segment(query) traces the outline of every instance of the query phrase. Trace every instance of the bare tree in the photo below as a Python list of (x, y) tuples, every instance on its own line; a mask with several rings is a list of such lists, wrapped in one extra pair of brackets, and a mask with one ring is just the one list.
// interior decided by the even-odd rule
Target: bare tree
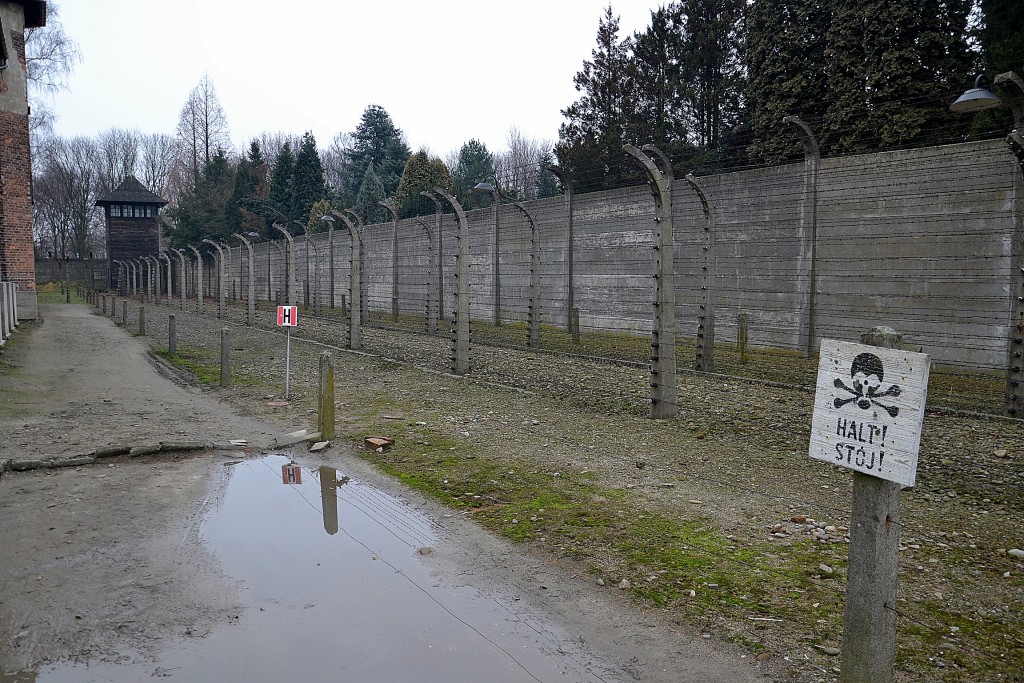
[(98, 194), (102, 196), (111, 192), (121, 184), (127, 176), (134, 174), (138, 161), (142, 135), (137, 130), (130, 130), (113, 128), (98, 135), (96, 142), (97, 150), (98, 176)]
[(254, 139), (259, 143), (261, 152), (265, 161), (271, 167), (286, 142), (289, 143), (293, 151), (298, 150), (301, 145), (302, 139), (300, 135), (288, 134), (278, 131), (274, 132), (264, 131)]
[(140, 181), (149, 189), (156, 194), (167, 199), (171, 176), (177, 156), (177, 146), (174, 137), (166, 134), (157, 133), (142, 136), (140, 140), (139, 155), (136, 174)]
[(86, 137), (64, 138), (52, 135), (42, 143), (38, 156), (38, 170), (34, 178), (35, 230), (40, 242), (51, 246), (56, 257), (81, 257), (102, 246), (102, 214), (95, 206), (99, 181), (100, 156), (95, 141)]
[(177, 131), (181, 156), (190, 175), (188, 180), (193, 188), (202, 170), (218, 150), (230, 151), (231, 145), (227, 120), (213, 84), (208, 75), (204, 75), (197, 86), (191, 91), (180, 113)]
[(328, 148), (320, 153), (324, 169), (324, 177), (326, 185), (337, 193), (347, 186), (351, 171), (351, 153), (353, 149), (354, 142), (351, 134), (346, 132), (340, 132), (335, 135)]
[(495, 155), (495, 171), (503, 190), (511, 196), (524, 200), (536, 198), (537, 181), (539, 170), (539, 162), (544, 153), (552, 148), (546, 141), (540, 141), (524, 136), (518, 128), (512, 127), (509, 131), (507, 141), (507, 149), (504, 153)]
[(47, 8), (46, 26), (27, 29), (25, 33), (25, 51), (29, 98), (31, 104), (30, 129), (34, 135), (51, 131), (54, 115), (47, 98), (67, 87), (67, 79), (81, 56), (78, 44), (67, 35), (60, 20), (58, 4), (50, 1)]

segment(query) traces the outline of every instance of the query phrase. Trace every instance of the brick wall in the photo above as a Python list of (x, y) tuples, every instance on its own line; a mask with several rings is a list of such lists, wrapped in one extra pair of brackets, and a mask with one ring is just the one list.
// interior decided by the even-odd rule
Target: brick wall
[(18, 287), (19, 317), (35, 318), (37, 314), (33, 247), (31, 181), (32, 177), (24, 65), (25, 61), (22, 7), (9, 3), (0, 3), (5, 26), (11, 28), (7, 43), (14, 48), (20, 69), (13, 65), (0, 75), (3, 82), (0, 88), (0, 279), (14, 282)]

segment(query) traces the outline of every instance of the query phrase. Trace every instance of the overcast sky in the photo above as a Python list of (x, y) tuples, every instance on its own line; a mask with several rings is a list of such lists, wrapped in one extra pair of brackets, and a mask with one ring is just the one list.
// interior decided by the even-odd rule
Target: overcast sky
[[(81, 47), (82, 59), (69, 80), (69, 91), (54, 98), (57, 134), (90, 135), (115, 127), (174, 134), (182, 104), (204, 73), (209, 74), (225, 111), (234, 143), (241, 148), (262, 131), (313, 132), (320, 147), (326, 147), (337, 132), (352, 132), (367, 104), (383, 105), (415, 151), (422, 146), (442, 157), (475, 136), (493, 151), (503, 151), (509, 129), (514, 126), (532, 139), (556, 141), (562, 110), (578, 98), (572, 80), (596, 45), (596, 30), (608, 0), (515, 0), (503, 3), (474, 0), (169, 0), (64, 0), (58, 9), (66, 31)], [(621, 18), (620, 38), (648, 27), (651, 9), (665, 3), (659, 0), (619, 0), (612, 9)]]

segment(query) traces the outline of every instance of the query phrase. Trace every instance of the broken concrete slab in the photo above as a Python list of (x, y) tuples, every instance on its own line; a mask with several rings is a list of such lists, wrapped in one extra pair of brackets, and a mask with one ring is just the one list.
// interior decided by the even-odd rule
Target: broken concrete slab
[(160, 452), (173, 452), (199, 450), (211, 447), (209, 443), (197, 441), (169, 441), (159, 443)]
[(127, 456), (131, 451), (131, 445), (104, 445), (101, 449), (97, 449), (91, 454), (98, 458), (112, 458), (116, 456)]
[(271, 448), (278, 447), (284, 447), (307, 441), (315, 441), (320, 439), (321, 433), (308, 430), (301, 430), (292, 432), (274, 440), (271, 445)]
[(232, 442), (214, 442), (211, 447), (215, 450), (219, 450), (238, 451), (245, 450), (246, 446), (244, 445), (238, 445)]
[(159, 444), (150, 444), (148, 445), (136, 446), (131, 448), (128, 453), (128, 457), (136, 457), (158, 453), (160, 450)]
[(331, 443), (330, 441), (319, 441), (310, 446), (310, 452), (317, 452), (322, 451), (329, 447)]
[(96, 462), (96, 457), (91, 455), (87, 456), (83, 455), (64, 459), (54, 459), (51, 464), (52, 468), (79, 466), (92, 464)]
[(47, 460), (13, 460), (10, 466), (13, 471), (26, 471), (45, 468), (49, 467), (51, 461)]

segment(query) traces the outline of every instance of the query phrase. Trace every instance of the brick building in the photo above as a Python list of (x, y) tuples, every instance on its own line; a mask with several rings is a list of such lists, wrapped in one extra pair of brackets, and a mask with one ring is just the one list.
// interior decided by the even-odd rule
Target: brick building
[(46, 2), (37, 0), (0, 0), (0, 280), (13, 282), (17, 286), (18, 318), (29, 319), (37, 318), (37, 304), (33, 244), (31, 184), (32, 180), (25, 53), (25, 29), (44, 26), (46, 18)]
[(114, 263), (119, 260), (134, 259), (144, 256), (156, 256), (161, 248), (160, 241), (159, 210), (168, 202), (144, 187), (134, 176), (128, 176), (113, 192), (97, 200), (96, 205), (104, 208), (106, 228), (107, 260), (109, 287), (116, 287), (118, 270)]

